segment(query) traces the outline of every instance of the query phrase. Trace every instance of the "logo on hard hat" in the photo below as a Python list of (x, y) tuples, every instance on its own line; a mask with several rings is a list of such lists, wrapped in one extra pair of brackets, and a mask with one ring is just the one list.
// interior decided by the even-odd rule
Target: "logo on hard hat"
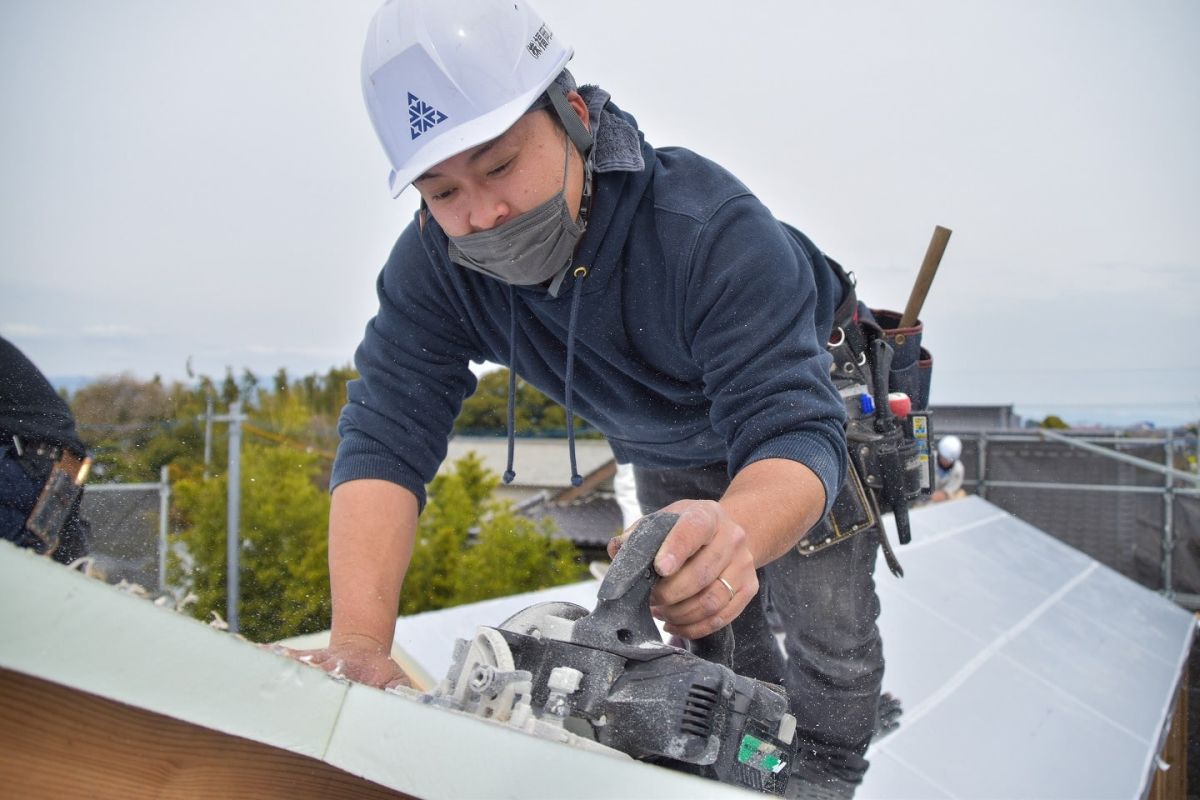
[(424, 133), (447, 119), (447, 115), (421, 100), (410, 92), (407, 94), (411, 137), (414, 140)]
[(526, 44), (526, 48), (531, 55), (535, 58), (539, 58), (548, 48), (553, 37), (552, 31), (543, 23), (535, 33), (530, 41)]

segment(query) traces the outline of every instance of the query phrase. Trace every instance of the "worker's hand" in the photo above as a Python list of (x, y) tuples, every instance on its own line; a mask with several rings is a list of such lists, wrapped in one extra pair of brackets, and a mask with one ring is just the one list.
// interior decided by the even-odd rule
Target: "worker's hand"
[[(716, 501), (680, 500), (661, 510), (679, 514), (679, 518), (656, 555), (653, 566), (660, 577), (651, 592), (651, 612), (666, 623), (665, 631), (692, 640), (701, 638), (727, 625), (742, 612), (757, 593), (759, 586), (753, 556), (746, 544), (746, 533)], [(631, 529), (609, 542), (609, 555), (613, 557), (631, 533)]]
[(398, 686), (413, 686), (410, 678), (396, 662), (390, 658), (390, 649), (378, 642), (365, 636), (350, 634), (332, 638), (328, 647), (314, 650), (298, 650), (282, 648), (287, 655), (336, 675), (379, 688), (392, 688)]

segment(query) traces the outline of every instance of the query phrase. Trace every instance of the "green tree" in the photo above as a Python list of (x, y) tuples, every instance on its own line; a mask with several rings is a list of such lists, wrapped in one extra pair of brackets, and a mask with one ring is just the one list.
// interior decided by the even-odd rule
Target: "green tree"
[(400, 600), (399, 613), (408, 614), (455, 605), (455, 577), (472, 528), (476, 523), (482, 510), (480, 504), (473, 503), (470, 491), (456, 474), (437, 476), (430, 486), (428, 501), (419, 520), (411, 559)]
[(244, 399), (254, 400), (257, 396), (259, 382), (259, 378), (248, 368), (243, 368), (242, 378), (239, 382), (239, 388), (240, 396)]
[(1040, 427), (1044, 429), (1069, 429), (1070, 425), (1065, 422), (1060, 416), (1051, 414), (1051, 415), (1046, 416), (1040, 424)]
[(552, 519), (543, 519), (540, 524), (514, 513), (509, 503), (496, 504), (489, 516), (480, 526), (478, 541), (463, 554), (456, 576), (454, 598), (456, 604), (473, 602), (583, 580), (585, 569), (580, 565), (578, 549), (567, 539), (552, 537), (556, 529)]
[[(327, 558), (328, 495), (316, 485), (317, 456), (286, 447), (270, 447), (247, 442), (242, 452), (240, 587), (239, 615), (242, 634), (255, 641), (270, 641), (329, 628), (331, 612)], [(178, 535), (191, 560), (186, 573), (181, 561), (174, 562), (175, 581), (189, 587), (199, 598), (192, 611), (198, 619), (209, 619), (213, 610), (225, 616), (227, 580), (226, 559), (226, 475), (209, 479), (187, 478), (175, 484), (176, 509), (184, 530)]]
[(129, 426), (133, 427), (162, 423), (171, 417), (173, 409), (170, 400), (159, 379), (142, 381), (129, 374), (103, 377), (78, 390), (72, 400), (72, 411), (79, 425)]
[(491, 498), (499, 477), (484, 468), (478, 456), (470, 452), (449, 472), (438, 475), (429, 486), (429, 498), (419, 522), (414, 550), (400, 602), (400, 612), (404, 615), (581, 580), (585, 573), (578, 551), (570, 541), (553, 537), (554, 527), (550, 519), (539, 524), (513, 513), (510, 503)]
[(181, 414), (180, 397), (187, 392), (178, 384), (166, 389), (157, 377), (149, 381), (140, 381), (129, 374), (100, 379), (77, 391), (70, 402), (77, 421), (81, 437), (91, 450), (96, 460), (93, 470), (96, 477), (109, 482), (157, 481), (160, 467), (181, 459), (202, 446), (198, 427)]
[[(216, 425), (209, 479), (203, 478), (204, 410), (211, 397), (218, 415), (226, 413), (232, 400), (242, 398), (248, 419), (242, 454), (240, 616), (242, 632), (254, 640), (273, 640), (329, 627), (330, 607), (327, 560), (328, 474), (337, 440), (336, 421), (346, 401), (346, 383), (357, 376), (352, 367), (335, 368), (293, 379), (281, 368), (264, 387), (255, 374), (243, 369), (240, 383), (229, 368), (222, 382), (201, 374), (191, 385), (139, 381), (127, 375), (106, 380), (80, 391), (73, 400), (85, 440), (100, 456), (106, 470), (102, 480), (155, 481), (161, 466), (170, 464), (174, 486), (172, 522), (183, 556), (172, 556), (173, 582), (191, 589), (200, 597), (192, 612), (204, 620), (214, 611), (226, 614), (226, 424)], [(579, 555), (569, 541), (555, 537), (552, 522), (533, 523), (491, 496), (499, 480), (473, 453), (431, 483), (426, 510), (422, 513), (399, 611), (409, 613), (540, 588), (583, 578)], [(563, 409), (523, 382), (518, 391), (518, 411), (525, 433), (563, 429)], [(483, 413), (502, 433), (505, 418), (486, 409), (505, 406), (506, 372), (485, 377)]]
[(225, 377), (221, 385), (220, 396), (223, 402), (227, 405), (231, 404), (240, 397), (240, 389), (236, 380), (233, 375), (232, 368), (227, 367)]
[[(462, 434), (488, 434), (503, 435), (507, 430), (508, 369), (499, 369), (488, 373), (480, 378), (475, 392), (465, 400), (455, 424), (455, 432)], [(518, 435), (564, 435), (566, 430), (566, 413), (563, 407), (523, 380), (518, 379), (515, 403), (515, 430)], [(600, 435), (584, 420), (576, 415), (575, 420), (576, 434), (582, 438), (593, 438)]]

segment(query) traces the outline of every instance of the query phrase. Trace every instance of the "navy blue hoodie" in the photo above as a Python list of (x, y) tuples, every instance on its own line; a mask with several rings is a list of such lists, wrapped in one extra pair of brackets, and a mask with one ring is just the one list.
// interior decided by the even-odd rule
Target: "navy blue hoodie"
[[(571, 395), (575, 412), (605, 434), (618, 461), (650, 468), (698, 467), (726, 461), (730, 475), (763, 458), (786, 458), (808, 465), (824, 483), (828, 508), (840, 486), (846, 463), (843, 404), (829, 379), (830, 357), (824, 349), (842, 288), (823, 256), (807, 238), (776, 220), (747, 188), (721, 167), (683, 148), (651, 148), (630, 115), (617, 109), (602, 90), (585, 87), (596, 138), (594, 197), (587, 229), (557, 297), (540, 287), (512, 287), (449, 262), (446, 235), (432, 218), (406, 226), (377, 281), (380, 311), (369, 323), (354, 360), (362, 378), (352, 382), (339, 425), (341, 437), (331, 484), (362, 478), (385, 479), (410, 489), (424, 505), (426, 487), (444, 458), (454, 419), (477, 383), (467, 364), (470, 360), (504, 363), (548, 396), (565, 405), (568, 338), (573, 340)], [(577, 320), (569, 336), (572, 300), (578, 301)], [(575, 277), (577, 266), (587, 266), (587, 277)]]

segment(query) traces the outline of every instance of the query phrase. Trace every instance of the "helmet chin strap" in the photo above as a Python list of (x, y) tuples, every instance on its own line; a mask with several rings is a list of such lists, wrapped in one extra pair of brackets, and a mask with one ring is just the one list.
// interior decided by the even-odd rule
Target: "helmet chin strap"
[(568, 102), (560, 86), (556, 83), (552, 83), (546, 88), (546, 93), (559, 119), (582, 157), (586, 160), (593, 143), (592, 135), (585, 126), (577, 113)]
[(586, 229), (590, 207), (593, 173), (591, 165), (591, 151), (594, 141), (592, 134), (585, 126), (573, 107), (569, 103), (561, 87), (556, 81), (547, 86), (545, 94), (569, 137), (577, 149), (583, 162), (584, 180), (579, 215), (580, 220)]

